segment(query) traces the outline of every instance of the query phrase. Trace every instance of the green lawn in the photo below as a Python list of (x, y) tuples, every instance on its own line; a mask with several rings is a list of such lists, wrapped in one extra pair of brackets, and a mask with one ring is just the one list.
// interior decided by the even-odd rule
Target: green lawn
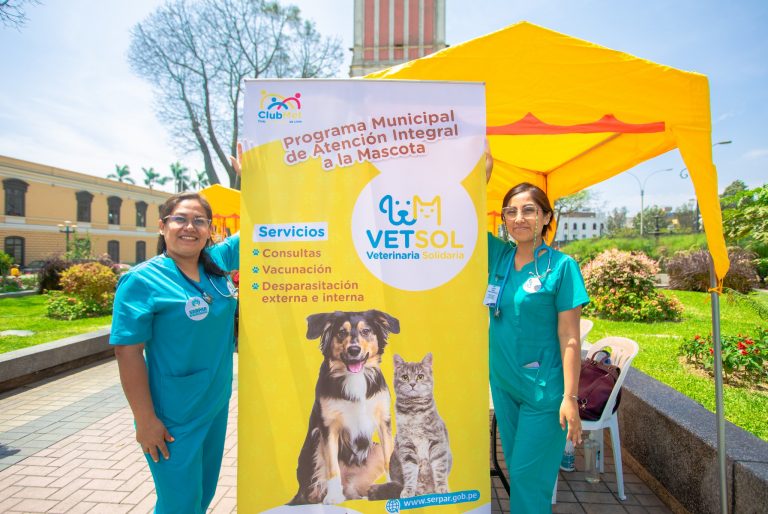
[[(711, 333), (711, 308), (710, 295), (706, 293), (674, 291), (665, 293), (674, 295), (686, 306), (682, 322), (655, 323), (647, 324), (627, 322), (616, 322), (598, 319), (588, 337), (588, 342), (594, 342), (605, 336), (623, 336), (635, 340), (640, 345), (640, 352), (633, 362), (633, 366), (695, 400), (711, 411), (715, 411), (714, 382), (711, 378), (688, 372), (678, 359), (678, 348), (683, 339), (699, 334), (704, 335)], [(768, 393), (724, 385), (725, 418), (768, 442)], [(752, 333), (758, 325), (765, 326), (766, 321), (761, 319), (753, 310), (743, 304), (730, 303), (724, 294), (721, 298), (721, 335)], [(753, 295), (768, 308), (768, 294), (763, 292)]]
[[(645, 324), (626, 322), (615, 322), (597, 319), (588, 339), (591, 343), (607, 335), (625, 336), (637, 341), (641, 349), (633, 365), (658, 380), (685, 394), (714, 412), (714, 383), (711, 378), (688, 372), (678, 360), (678, 348), (683, 339), (699, 334), (704, 335), (711, 331), (711, 307), (708, 293), (675, 291), (667, 294), (674, 294), (686, 306), (682, 322)], [(35, 331), (35, 335), (30, 337), (0, 337), (0, 353), (6, 352), (110, 326), (111, 316), (72, 321), (49, 320), (45, 315), (45, 296), (36, 295), (26, 297), (0, 299), (0, 331), (14, 329)], [(725, 418), (768, 442), (768, 393), (724, 385)], [(724, 295), (721, 299), (721, 331), (723, 335), (754, 332), (754, 328), (765, 323), (753, 310), (743, 304), (732, 304)], [(768, 293), (762, 292), (754, 296), (768, 308)]]
[(70, 321), (50, 319), (46, 317), (45, 295), (34, 295), (22, 297), (0, 299), (0, 331), (11, 330), (27, 330), (34, 331), (34, 335), (29, 337), (9, 336), (0, 337), (0, 353), (2, 353), (85, 333), (109, 326), (111, 322), (111, 316), (106, 316)]

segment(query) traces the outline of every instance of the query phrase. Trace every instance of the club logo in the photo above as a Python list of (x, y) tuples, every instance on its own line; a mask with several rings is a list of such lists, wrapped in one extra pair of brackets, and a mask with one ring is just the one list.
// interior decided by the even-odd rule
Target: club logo
[(300, 92), (296, 92), (291, 96), (284, 96), (277, 93), (262, 90), (259, 110), (257, 115), (259, 123), (289, 123), (294, 124), (301, 123), (302, 110), (302, 100)]
[(206, 318), (209, 313), (209, 305), (200, 297), (195, 296), (188, 299), (185, 306), (185, 312), (188, 318), (194, 321), (198, 321)]

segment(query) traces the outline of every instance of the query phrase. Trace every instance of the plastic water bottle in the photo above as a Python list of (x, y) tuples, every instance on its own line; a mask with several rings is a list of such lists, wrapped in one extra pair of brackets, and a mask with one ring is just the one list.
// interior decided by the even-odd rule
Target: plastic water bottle
[(591, 438), (587, 438), (583, 443), (584, 457), (585, 467), (584, 471), (585, 475), (585, 480), (589, 483), (600, 483), (600, 476), (598, 467), (599, 443)]
[(560, 467), (561, 471), (571, 472), (575, 470), (575, 449), (574, 444), (569, 439), (566, 443), (565, 449), (562, 456)]

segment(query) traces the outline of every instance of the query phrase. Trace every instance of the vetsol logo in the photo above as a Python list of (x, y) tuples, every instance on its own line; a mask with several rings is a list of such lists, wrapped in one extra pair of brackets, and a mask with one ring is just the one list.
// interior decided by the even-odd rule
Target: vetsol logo
[(285, 96), (277, 93), (262, 90), (259, 110), (257, 115), (259, 123), (290, 123), (294, 124), (302, 122), (301, 118), (302, 100), (300, 92), (296, 92), (289, 96)]

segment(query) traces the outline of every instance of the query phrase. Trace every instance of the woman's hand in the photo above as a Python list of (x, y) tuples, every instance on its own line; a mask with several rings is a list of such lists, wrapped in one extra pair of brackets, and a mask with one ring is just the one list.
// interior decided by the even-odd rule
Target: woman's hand
[(237, 145), (237, 157), (233, 156), (230, 156), (230, 160), (234, 170), (237, 176), (241, 176), (242, 169), (241, 167), (243, 152), (243, 147), (242, 143), (238, 142)]
[(172, 442), (175, 440), (168, 431), (165, 426), (155, 415), (146, 420), (136, 420), (136, 439), (141, 446), (143, 452), (149, 454), (154, 462), (159, 462), (159, 453), (167, 460), (170, 456), (166, 442)]
[(576, 399), (569, 396), (563, 398), (559, 412), (561, 429), (566, 430), (566, 421), (568, 431), (566, 439), (572, 441), (575, 446), (582, 443), (582, 433), (581, 420), (579, 414), (578, 404)]

